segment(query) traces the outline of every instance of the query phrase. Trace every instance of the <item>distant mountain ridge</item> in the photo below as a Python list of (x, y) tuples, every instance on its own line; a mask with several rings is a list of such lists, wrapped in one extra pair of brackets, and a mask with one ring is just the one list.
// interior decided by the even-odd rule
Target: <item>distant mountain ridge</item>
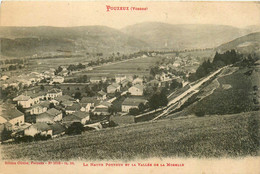
[(100, 53), (109, 54), (118, 52), (123, 53), (130, 53), (142, 50), (178, 50), (204, 48), (213, 48), (250, 33), (251, 32), (260, 30), (260, 26), (252, 26), (242, 29), (229, 26), (220, 25), (192, 24), (182, 24), (178, 25), (155, 22), (147, 22), (129, 26), (119, 30), (103, 26), (62, 27), (50, 27), (46, 26), (38, 27), (0, 27), (0, 54), (6, 56), (17, 57), (37, 55), (43, 55), (47, 53), (52, 54), (62, 53), (63, 52), (67, 54), (72, 53), (79, 53), (83, 54), (88, 53)]
[(260, 53), (260, 32), (254, 32), (256, 33), (251, 33), (247, 35), (237, 38), (229, 42), (222, 44), (216, 48), (216, 51), (220, 52), (224, 52), (228, 50), (234, 49), (242, 53)]
[(179, 49), (181, 50), (186, 49), (209, 48), (213, 48), (219, 46), (219, 45), (249, 33), (259, 29), (260, 32), (260, 27), (254, 26), (249, 27), (251, 28), (246, 28), (242, 29), (234, 27), (222, 25), (197, 24), (170, 24), (155, 22), (148, 22), (146, 23), (142, 23), (133, 25), (126, 27), (121, 30), (125, 33), (141, 40), (145, 42), (153, 48), (162, 49)]
[(88, 26), (86, 27), (70, 27), (66, 28), (60, 27), (0, 27), (1, 49), (1, 54), (8, 56), (26, 56), (36, 54), (42, 54), (45, 52), (57, 52), (57, 50), (61, 51), (72, 52), (80, 51), (91, 52), (104, 52), (108, 53), (115, 52), (128, 52), (137, 51), (143, 48), (149, 47), (148, 45), (142, 41), (129, 36), (117, 30), (108, 27), (100, 26)]

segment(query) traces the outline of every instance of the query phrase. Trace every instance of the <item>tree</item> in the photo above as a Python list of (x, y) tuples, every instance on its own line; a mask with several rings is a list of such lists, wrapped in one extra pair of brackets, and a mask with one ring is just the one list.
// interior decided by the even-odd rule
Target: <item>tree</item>
[(79, 122), (75, 122), (71, 124), (66, 131), (66, 134), (71, 135), (81, 134), (81, 133), (84, 129), (83, 125)]
[(81, 93), (79, 92), (75, 92), (74, 98), (77, 99), (81, 99)]
[(55, 107), (54, 103), (50, 103), (49, 106), (50, 110), (52, 108), (56, 108)]
[(138, 106), (139, 111), (142, 112), (145, 110), (145, 106), (144, 103), (140, 103)]
[(22, 107), (23, 106), (19, 104), (17, 107), (17, 111), (18, 110), (23, 113), (25, 113), (25, 109)]
[(130, 108), (129, 110), (129, 114), (132, 115), (138, 115), (139, 113), (139, 109), (137, 108)]
[(115, 107), (113, 106), (112, 106), (108, 108), (108, 112), (112, 115), (117, 113), (117, 111)]
[(46, 88), (42, 85), (41, 84), (40, 88), (42, 91)]

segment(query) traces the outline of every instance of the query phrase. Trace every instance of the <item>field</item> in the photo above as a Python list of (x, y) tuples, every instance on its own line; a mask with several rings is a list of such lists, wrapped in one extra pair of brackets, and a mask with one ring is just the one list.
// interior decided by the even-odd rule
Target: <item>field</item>
[(29, 63), (30, 63), (30, 66), (29, 66), (31, 70), (41, 72), (48, 70), (51, 68), (53, 68), (55, 69), (62, 65), (65, 66), (67, 66), (71, 64), (78, 64), (80, 63), (85, 64), (92, 60), (92, 59), (96, 59), (93, 57), (86, 56), (84, 57), (75, 57), (61, 58), (57, 58), (39, 59), (31, 59)]
[(105, 159), (109, 160), (118, 159), (128, 160), (144, 158), (160, 157), (238, 157), (250, 155), (259, 155), (259, 122), (260, 112), (252, 112), (248, 113), (243, 113), (232, 115), (201, 117), (184, 117), (176, 119), (168, 119), (152, 122), (139, 123), (120, 127), (106, 129), (98, 131), (84, 132), (83, 134), (71, 137), (67, 136), (47, 141), (35, 142), (18, 144), (2, 145), (2, 158), (5, 160), (10, 159), (47, 160), (56, 160), (81, 159), (92, 160)]
[(84, 75), (86, 74), (88, 76), (100, 76), (115, 77), (116, 74), (135, 75), (139, 75), (141, 76), (149, 74), (150, 70), (150, 67), (156, 64), (160, 59), (161, 58), (155, 57), (141, 57), (132, 60), (128, 60), (116, 63), (113, 63), (109, 64), (94, 68), (93, 70), (79, 73), (78, 75)]

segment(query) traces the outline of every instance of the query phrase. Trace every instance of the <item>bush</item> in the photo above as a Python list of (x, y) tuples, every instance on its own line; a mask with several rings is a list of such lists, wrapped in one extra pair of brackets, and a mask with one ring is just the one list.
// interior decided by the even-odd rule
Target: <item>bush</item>
[(137, 108), (130, 108), (129, 110), (129, 114), (132, 115), (138, 115), (139, 113), (139, 109)]
[(25, 142), (32, 142), (34, 139), (34, 137), (30, 136), (24, 136), (22, 137), (15, 137), (14, 139), (16, 143)]
[(84, 129), (83, 125), (79, 122), (75, 122), (71, 124), (66, 131), (66, 134), (71, 135), (81, 134), (82, 131), (84, 131)]
[(195, 114), (196, 116), (201, 117), (205, 116), (205, 111), (196, 111)]
[(41, 133), (37, 133), (39, 134), (34, 135), (34, 140), (36, 141), (47, 140), (51, 138), (51, 136), (49, 135), (42, 135)]

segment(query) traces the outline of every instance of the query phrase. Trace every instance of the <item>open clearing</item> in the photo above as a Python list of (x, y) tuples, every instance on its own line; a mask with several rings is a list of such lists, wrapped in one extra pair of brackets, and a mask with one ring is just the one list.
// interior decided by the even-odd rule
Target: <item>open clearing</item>
[(156, 57), (144, 57), (136, 58), (132, 60), (123, 61), (121, 62), (104, 65), (101, 66), (93, 69), (93, 70), (79, 73), (79, 75), (96, 76), (100, 76), (115, 77), (116, 74), (135, 75), (139, 75), (141, 76), (149, 74), (150, 70), (150, 67), (155, 65), (160, 59), (161, 58), (154, 56)]
[(232, 115), (197, 117), (186, 117), (175, 119), (168, 119), (152, 122), (139, 123), (120, 127), (105, 129), (98, 131), (84, 132), (83, 134), (75, 136), (65, 136), (57, 139), (45, 141), (18, 144), (2, 145), (2, 159), (18, 159), (43, 160), (54, 160), (83, 159), (92, 160), (105, 159), (110, 160), (117, 159), (130, 160), (142, 158), (161, 157), (238, 157), (250, 155), (258, 155), (259, 145), (259, 122), (260, 112), (250, 112)]

